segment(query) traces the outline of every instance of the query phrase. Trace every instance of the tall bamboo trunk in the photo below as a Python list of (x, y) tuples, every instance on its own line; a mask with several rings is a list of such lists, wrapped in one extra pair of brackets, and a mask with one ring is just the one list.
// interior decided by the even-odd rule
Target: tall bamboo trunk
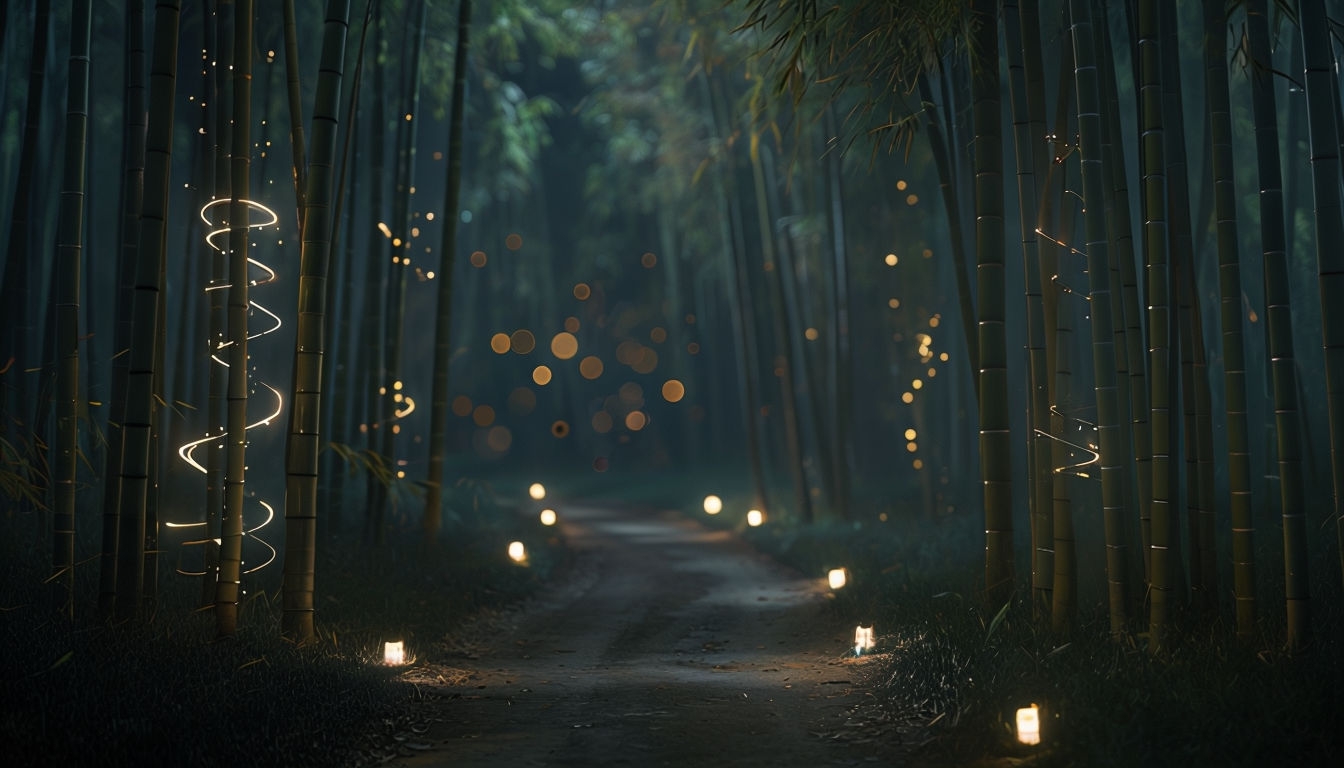
[(1103, 527), (1105, 536), (1110, 629), (1113, 636), (1126, 632), (1127, 614), (1127, 582), (1126, 557), (1128, 549), (1124, 528), (1123, 484), (1125, 480), (1117, 394), (1109, 253), (1105, 212), (1108, 193), (1103, 176), (1101, 88), (1093, 36), (1091, 0), (1070, 0), (1077, 91), (1081, 162), (1086, 210), (1085, 218), (1094, 381), (1097, 408)]
[(1219, 265), (1227, 446), (1234, 601), (1237, 635), (1245, 642), (1255, 635), (1255, 587), (1251, 477), (1245, 363), (1242, 321), (1242, 297), (1229, 87), (1226, 60), (1225, 3), (1220, 0), (1204, 0), (1206, 90), (1211, 126), (1212, 175), (1215, 188), (1216, 233)]
[[(1335, 74), (1336, 61), (1329, 32), (1329, 25), (1322, 0), (1300, 0), (1299, 23), (1302, 38), (1315, 210), (1316, 247), (1321, 303), (1329, 430), (1330, 460), (1334, 494), (1332, 513), (1335, 519), (1339, 544), (1344, 549), (1344, 311), (1337, 298), (1344, 294), (1344, 204), (1341, 198), (1341, 127), (1338, 123), (1339, 94)], [(1302, 579), (1303, 604), (1305, 600), (1305, 564), (1303, 560)], [(1342, 548), (1340, 565), (1344, 568), (1344, 552)]]
[(236, 633), (241, 587), (241, 569), (246, 456), (247, 440), (246, 435), (249, 380), (248, 371), (248, 226), (249, 222), (251, 86), (254, 0), (237, 0), (234, 13), (232, 150), (230, 159), (231, 193), (229, 207), (229, 271), (227, 340), (228, 372), (226, 422), (227, 426), (224, 507), (221, 519), (221, 540), (215, 602), (216, 634), (224, 638)]
[(90, 69), (91, 0), (74, 0), (71, 20), (64, 166), (58, 229), (57, 267), (59, 294), (56, 307), (57, 417), (56, 463), (54, 469), (55, 506), (53, 512), (53, 581), (58, 587), (58, 608), (68, 617), (74, 617), (75, 521), (78, 438), (78, 420), (80, 412), (79, 381), (79, 305), (82, 252)]
[(1150, 545), (1149, 586), (1149, 650), (1156, 654), (1165, 650), (1174, 580), (1171, 572), (1180, 566), (1171, 556), (1170, 540), (1174, 530), (1174, 479), (1172, 475), (1172, 435), (1170, 371), (1172, 312), (1167, 251), (1167, 223), (1166, 142), (1163, 110), (1162, 55), (1157, 0), (1141, 0), (1138, 9), (1139, 108), (1140, 118), (1140, 160), (1142, 167), (1143, 242), (1148, 288), (1148, 336), (1150, 383), (1149, 399), (1152, 448), (1153, 496), (1149, 536)]
[[(299, 57), (297, 38), (297, 26), (294, 0), (284, 0), (282, 9), (287, 93), (290, 127), (292, 167), (292, 179), (295, 195), (295, 207), (298, 230), (302, 239), (306, 222), (306, 209), (305, 196), (308, 155), (306, 146), (301, 105), (300, 86)], [(334, 101), (339, 102), (339, 88)], [(348, 6), (346, 18), (348, 23)]]
[(1004, 204), (997, 10), (996, 4), (985, 0), (972, 0), (970, 7), (972, 26), (971, 59), (977, 271), (978, 372), (980, 456), (985, 522), (985, 581), (987, 606), (995, 610), (1010, 598), (1015, 586), (1013, 547), (1011, 445), (1005, 327), (1004, 246)]
[(304, 211), (298, 302), (298, 319), (294, 354), (289, 431), (286, 452), (285, 541), (282, 596), (283, 610), (282, 630), (286, 636), (305, 644), (314, 637), (317, 496), (322, 402), (322, 370), (325, 351), (326, 299), (332, 229), (331, 205), (341, 89), (350, 0), (328, 0), (313, 120), (312, 161), (306, 172), (308, 187), (300, 198)]
[(120, 486), (123, 457), (123, 441), (130, 356), (128, 352), (132, 339), (132, 299), (135, 287), (140, 212), (143, 196), (146, 126), (145, 95), (144, 0), (128, 0), (125, 15), (125, 42), (124, 131), (122, 141), (122, 171), (117, 268), (116, 312), (107, 439), (108, 449), (103, 481), (102, 524), (99, 588), (99, 614), (106, 619), (113, 615), (117, 591), (117, 573), (121, 494)]
[(147, 123), (142, 213), (140, 219), (127, 391), (121, 476), (116, 612), (122, 620), (136, 617), (144, 584), (146, 515), (150, 495), (156, 491), (151, 485), (153, 430), (157, 346), (164, 320), (161, 316), (161, 279), (166, 243), (180, 0), (165, 0), (156, 4), (154, 46), (150, 75), (149, 117)]
[(432, 541), (441, 527), (444, 462), (447, 446), (447, 427), (450, 410), (449, 393), (449, 378), (452, 347), (451, 322), (456, 243), (456, 228), (460, 196), (466, 74), (471, 8), (471, 0), (460, 0), (454, 61), (444, 213), (445, 218), (440, 246), (434, 344), (431, 403), (431, 418), (426, 500), (423, 523), (426, 539)]

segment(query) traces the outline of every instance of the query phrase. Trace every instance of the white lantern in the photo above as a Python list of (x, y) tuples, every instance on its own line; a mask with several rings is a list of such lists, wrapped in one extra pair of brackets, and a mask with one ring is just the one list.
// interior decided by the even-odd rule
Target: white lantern
[(1020, 743), (1028, 745), (1036, 745), (1040, 743), (1040, 729), (1039, 710), (1037, 705), (1033, 703), (1028, 707), (1018, 709), (1016, 713), (1017, 739)]
[(833, 590), (839, 589), (845, 586), (847, 582), (847, 576), (845, 568), (836, 568), (830, 570), (828, 574), (828, 581), (829, 587)]
[(404, 641), (390, 641), (385, 643), (384, 656), (384, 664), (393, 666), (405, 664)]
[(546, 492), (544, 486), (539, 483), (532, 483), (529, 488), (529, 496), (536, 501), (545, 498)]
[(546, 526), (552, 526), (556, 523), (557, 519), (556, 512), (552, 509), (548, 508), (542, 510), (540, 513), (540, 522)]
[(520, 541), (513, 541), (508, 546), (508, 555), (513, 562), (521, 563), (526, 560), (526, 552), (524, 544)]
[(704, 498), (703, 507), (704, 511), (710, 515), (715, 515), (722, 511), (723, 506), (720, 497), (713, 495), (709, 495)]
[(752, 527), (757, 527), (763, 524), (764, 520), (764, 515), (760, 510), (752, 509), (747, 512), (747, 524)]
[(862, 655), (863, 652), (872, 650), (875, 646), (874, 627), (868, 627), (856, 626), (855, 644), (856, 655)]

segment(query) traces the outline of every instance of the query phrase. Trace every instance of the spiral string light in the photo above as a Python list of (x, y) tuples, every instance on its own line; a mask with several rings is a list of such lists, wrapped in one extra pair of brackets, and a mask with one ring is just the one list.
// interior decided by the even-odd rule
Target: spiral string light
[[(265, 501), (257, 500), (265, 512), (264, 519), (252, 526), (244, 526), (243, 535), (264, 547), (268, 554), (261, 563), (242, 571), (246, 575), (261, 570), (277, 558), (276, 548), (255, 534), (274, 520), (275, 514), (273, 506)], [(219, 226), (211, 219), (211, 210), (232, 202), (227, 197), (210, 201), (202, 207), (199, 214), (208, 229), (205, 239), (206, 243), (217, 252), (227, 253), (227, 241), (222, 247), (216, 239), (230, 232), (230, 226)], [(278, 216), (275, 211), (256, 201), (240, 200), (249, 210), (247, 230), (262, 229), (278, 224)], [(182, 444), (178, 450), (178, 457), (203, 475), (208, 471), (194, 456), (195, 449), (223, 437), (224, 433), (212, 435), (207, 433), (204, 437)], [(267, 383), (254, 378), (253, 382), (270, 391), (274, 398), (274, 406), (267, 415), (245, 426), (245, 432), (254, 428), (271, 424), (282, 413), (283, 399), (279, 390)], [(283, 324), (278, 315), (258, 303), (251, 301), (249, 296), (249, 311), (259, 311), (271, 321), (269, 327), (253, 333), (250, 329), (247, 337), (248, 341), (276, 332)], [(260, 276), (247, 282), (250, 289), (277, 281), (277, 273), (269, 266), (249, 256), (248, 266), (260, 272)], [(219, 355), (234, 342), (220, 338), (210, 340), (212, 361), (228, 369), (228, 363)], [(184, 541), (182, 546), (200, 546), (209, 543), (222, 544), (221, 539), (212, 537)], [(207, 526), (206, 520), (189, 523), (165, 523), (166, 527), (185, 529)], [(231, 283), (217, 284), (212, 283), (205, 288), (205, 293), (231, 288)], [(205, 576), (207, 571), (188, 571), (178, 567), (178, 574), (190, 576)], [(252, 210), (262, 214), (256, 222), (252, 221)]]

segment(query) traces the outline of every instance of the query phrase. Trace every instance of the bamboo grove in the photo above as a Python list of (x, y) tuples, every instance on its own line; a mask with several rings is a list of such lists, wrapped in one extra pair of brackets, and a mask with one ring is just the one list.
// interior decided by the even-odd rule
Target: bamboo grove
[(187, 580), (221, 636), (237, 632), (240, 604), (278, 579), (286, 636), (313, 638), (323, 543), (343, 536), (376, 551), (410, 521), (429, 552), (473, 503), (473, 478), (526, 468), (587, 477), (645, 469), (694, 475), (731, 467), (773, 522), (868, 526), (893, 537), (918, 520), (973, 538), (989, 610), (1011, 604), (1066, 637), (1097, 603), (1111, 634), (1165, 653), (1183, 628), (1225, 621), (1244, 641), (1310, 645), (1312, 595), (1340, 595), (1344, 320), (1333, 300), (1344, 293), (1338, 20), (1322, 0), (853, 2), (490, 3), (438, 0), (137, 0), (118, 7), (37, 0), (0, 6), (3, 215), (3, 487), (10, 538), (46, 545), (50, 602), (61, 614), (139, 623), (161, 608), (161, 573)]

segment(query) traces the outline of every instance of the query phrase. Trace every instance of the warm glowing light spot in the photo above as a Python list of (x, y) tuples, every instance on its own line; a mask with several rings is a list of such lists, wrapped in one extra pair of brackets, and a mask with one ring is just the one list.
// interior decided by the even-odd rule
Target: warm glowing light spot
[(396, 474), (397, 478), (400, 479), (404, 479), (405, 477), (405, 471), (403, 470), (398, 470)]
[(392, 240), (392, 245), (395, 247), (400, 247), (403, 243), (400, 237), (394, 237)]
[(1248, 319), (1250, 323), (1256, 323), (1258, 320), (1258, 315), (1253, 309), (1248, 311)]
[(927, 371), (927, 375), (930, 379), (934, 377), (938, 374), (935, 368), (930, 367)]
[(845, 568), (835, 568), (828, 571), (828, 585), (833, 590), (839, 589), (843, 587), (847, 584), (847, 573)]
[(873, 650), (876, 646), (874, 632), (874, 628), (871, 626), (867, 627), (857, 626), (855, 636), (855, 647), (856, 655), (862, 655), (863, 652)]
[(906, 201), (907, 205), (912, 206), (916, 205), (919, 199), (917, 195), (912, 193), (906, 196)]
[(915, 428), (907, 428), (904, 433), (905, 440), (911, 441), (915, 440), (917, 435)]
[(939, 360), (942, 361), (946, 362), (949, 358), (949, 357), (948, 353), (944, 352), (939, 355)]
[(500, 425), (495, 425), (486, 433), (486, 443), (489, 448), (498, 453), (502, 453), (508, 450), (511, 445), (512, 439), (511, 431), (507, 427)]
[(923, 383), (920, 379), (913, 380), (911, 385), (913, 390), (917, 390), (922, 389)]
[(889, 299), (888, 304), (889, 308), (894, 309), (899, 308), (900, 304), (899, 299), (893, 297)]
[(927, 259), (932, 257), (933, 253), (932, 249), (926, 248), (922, 250), (922, 256)]
[(577, 333), (580, 327), (580, 320), (576, 317), (570, 316), (565, 319), (564, 326), (565, 331), (572, 334)]
[(580, 373), (585, 379), (592, 380), (597, 379), (603, 372), (604, 367), (602, 362), (597, 356), (587, 356), (581, 360), (579, 367)]
[(604, 434), (610, 431), (613, 425), (613, 421), (611, 415), (608, 411), (603, 410), (596, 413), (592, 416), (591, 422), (593, 430), (600, 434)]
[(931, 328), (935, 328), (939, 326), (940, 322), (940, 317), (937, 315), (935, 315), (929, 319), (929, 325)]
[(557, 521), (557, 515), (555, 510), (547, 508), (540, 511), (539, 518), (542, 525), (547, 526), (553, 526)]
[(528, 493), (529, 497), (535, 500), (540, 500), (545, 498), (546, 492), (544, 485), (540, 483), (532, 483), (528, 489)]
[(764, 515), (760, 510), (752, 509), (747, 512), (747, 524), (752, 527), (757, 527), (763, 524), (764, 520)]
[[(433, 221), (435, 217), (435, 212), (427, 212), (425, 216), (427, 221)], [(440, 156), (435, 159), (441, 159), (441, 153), (434, 153)]]
[(646, 415), (641, 411), (636, 410), (628, 413), (625, 418), (625, 427), (631, 431), (641, 431), (647, 424), (648, 420)]
[(900, 191), (904, 191), (908, 186), (906, 181), (902, 179), (897, 181), (896, 188)]
[(575, 356), (578, 350), (578, 342), (576, 337), (569, 331), (565, 331), (556, 334), (551, 340), (550, 347), (552, 354), (557, 358), (561, 360), (568, 360)]
[(913, 453), (917, 451), (917, 443), (912, 440), (906, 444), (906, 448), (908, 452)]
[(390, 641), (385, 643), (383, 663), (392, 666), (405, 664), (404, 641)]
[(432, 280), (435, 276), (435, 272), (431, 271), (430, 271), (426, 273), (426, 278)]
[(482, 427), (490, 426), (494, 421), (495, 417), (495, 413), (492, 407), (488, 405), (478, 405), (473, 411), (473, 420), (477, 426)]
[(650, 334), (650, 339), (655, 343), (663, 343), (667, 337), (667, 333), (665, 329), (660, 326), (651, 329)]
[(551, 424), (551, 432), (554, 437), (563, 438), (569, 434), (569, 426), (567, 422), (563, 420), (557, 420)]
[(521, 541), (513, 541), (508, 546), (507, 552), (510, 559), (517, 563), (521, 563), (525, 562), (527, 558), (525, 546)]
[(487, 262), (487, 256), (484, 251), (477, 250), (472, 252), (469, 258), (471, 265), (477, 268), (481, 268), (485, 266)]
[(510, 338), (510, 347), (515, 354), (527, 354), (531, 352), (535, 349), (536, 341), (534, 336), (531, 331), (525, 329), (521, 329), (514, 332)]
[(412, 121), (413, 117), (411, 113), (407, 113), (404, 115), (404, 119), (407, 123), (408, 122)]
[(388, 225), (384, 222), (379, 221), (377, 225), (378, 229), (383, 235), (389, 239), (393, 237), (392, 233)]
[(656, 369), (658, 361), (657, 353), (652, 348), (644, 347), (641, 350), (637, 359), (631, 366), (636, 372), (643, 374), (648, 374), (652, 372)]
[(511, 346), (510, 335), (501, 332), (493, 335), (490, 340), (490, 346), (492, 350), (498, 354), (504, 354), (508, 352)]
[(552, 380), (552, 373), (549, 367), (545, 365), (539, 365), (532, 371), (532, 378), (535, 383), (540, 386), (545, 386)]
[(893, 266), (897, 265), (898, 261), (898, 257), (893, 253), (888, 253), (884, 259), (884, 263), (888, 266)]
[(674, 379), (668, 379), (662, 386), (661, 392), (664, 399), (670, 403), (676, 403), (683, 399), (685, 392), (685, 387), (681, 381)]
[(1038, 706), (1034, 703), (1027, 707), (1018, 709), (1016, 713), (1016, 726), (1018, 742), (1029, 745), (1036, 745), (1040, 743), (1040, 723)]
[(912, 393), (907, 391), (902, 394), (901, 397), (902, 403), (909, 404), (913, 402), (914, 397)]
[(819, 333), (817, 329), (813, 327), (808, 327), (810, 328), (805, 329), (804, 334), (805, 338), (810, 341), (813, 341), (819, 338)]
[(587, 300), (591, 295), (591, 288), (585, 283), (582, 282), (575, 285), (573, 291), (575, 298), (581, 301)]
[(455, 415), (459, 417), (465, 417), (471, 413), (472, 409), (472, 402), (470, 398), (464, 395), (459, 395), (452, 400), (452, 410)]
[(706, 495), (703, 501), (702, 507), (705, 512), (710, 515), (715, 515), (722, 511), (723, 507), (721, 498), (716, 495)]
[(889, 518), (887, 512), (883, 512), (879, 514), (878, 518), (880, 522), (887, 522)]
[(924, 465), (921, 459), (917, 458), (913, 460), (912, 465), (915, 470), (919, 470), (923, 468)]
[(400, 434), (401, 428), (401, 424), (393, 424), (391, 428), (393, 434)]
[(655, 254), (651, 252), (645, 252), (641, 257), (640, 261), (642, 266), (645, 268), (651, 268), (655, 266), (657, 261), (657, 258)]
[(512, 233), (506, 236), (505, 243), (506, 248), (511, 251), (516, 251), (522, 248), (523, 241), (522, 236), (516, 233)]

